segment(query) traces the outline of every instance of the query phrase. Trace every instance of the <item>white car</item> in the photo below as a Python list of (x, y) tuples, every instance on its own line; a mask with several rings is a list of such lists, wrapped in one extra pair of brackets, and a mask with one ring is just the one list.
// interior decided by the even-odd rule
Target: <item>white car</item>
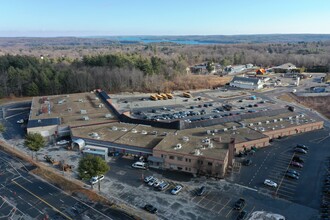
[(157, 187), (161, 184), (165, 182), (162, 180), (157, 180), (153, 185), (155, 187)]
[(151, 179), (148, 183), (149, 186), (153, 186), (156, 181), (157, 183), (158, 179), (156, 178), (152, 178), (154, 179)]
[(155, 177), (151, 176), (148, 176), (144, 178), (144, 182), (147, 183), (153, 179)]
[(59, 141), (56, 143), (58, 145), (62, 145), (67, 144), (71, 141), (66, 140), (63, 140)]
[(176, 187), (171, 190), (171, 194), (176, 195), (182, 190), (183, 186), (179, 185), (176, 186)]
[(92, 185), (104, 179), (104, 175), (99, 175), (101, 176), (92, 177), (90, 181), (90, 182)]
[(264, 182), (265, 185), (276, 188), (277, 187), (277, 183), (276, 183), (273, 181), (268, 179), (267, 178)]
[(24, 123), (24, 119), (21, 119), (17, 121), (17, 124), (23, 124)]

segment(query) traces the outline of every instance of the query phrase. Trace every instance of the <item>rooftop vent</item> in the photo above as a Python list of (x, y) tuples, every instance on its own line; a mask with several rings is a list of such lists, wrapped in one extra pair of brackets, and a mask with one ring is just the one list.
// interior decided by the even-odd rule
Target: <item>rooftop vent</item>
[(103, 102), (102, 104), (101, 102), (98, 106), (98, 108), (103, 108), (104, 106)]
[(273, 119), (273, 122), (277, 122), (277, 119)]
[(95, 97), (95, 100), (99, 100), (99, 98), (97, 97)]
[(169, 134), (167, 132), (163, 132), (162, 136), (167, 136)]
[(137, 133), (137, 130), (136, 129), (132, 129), (131, 132), (133, 133)]
[(70, 95), (66, 95), (65, 97), (70, 97)]
[(212, 133), (211, 130), (207, 130), (206, 132), (207, 134), (211, 134)]
[(266, 120), (266, 124), (269, 124), (271, 122), (267, 121)]
[(183, 148), (181, 147), (183, 146), (179, 143), (173, 148), (176, 150)]
[(93, 132), (89, 134), (92, 138), (99, 139), (100, 139), (100, 137), (98, 133), (94, 132)]
[(153, 135), (157, 135), (159, 133), (156, 131), (152, 131), (151, 134)]
[(299, 118), (299, 115), (296, 115), (295, 118)]
[(272, 130), (275, 130), (275, 127), (272, 127)]
[(68, 112), (72, 112), (72, 108), (68, 108), (67, 110)]
[(85, 121), (88, 121), (89, 119), (89, 117), (88, 116), (84, 116), (81, 118)]
[(279, 118), (279, 121), (283, 121), (283, 119), (281, 118)]
[(236, 130), (237, 129), (235, 125), (234, 127), (233, 125), (232, 130)]
[(288, 117), (289, 120), (293, 119), (292, 118), (292, 116)]
[(218, 130), (216, 129), (215, 128), (213, 132), (215, 133), (218, 133)]
[(105, 118), (112, 118), (112, 115), (111, 114), (107, 114), (106, 113)]
[(62, 99), (58, 101), (58, 104), (63, 104), (65, 101), (65, 99)]
[(194, 155), (199, 156), (197, 155), (202, 155), (202, 153), (199, 149), (195, 149), (193, 153)]
[(253, 123), (249, 123), (249, 126), (253, 126)]
[(263, 122), (258, 122), (258, 125), (261, 125), (262, 123)]
[(227, 128), (223, 128), (223, 131), (227, 131), (228, 129)]
[(84, 102), (84, 100), (82, 99), (78, 99), (78, 102)]
[(113, 126), (112, 129), (113, 131), (117, 131), (119, 129), (115, 126)]
[(185, 136), (183, 136), (182, 139), (184, 142), (188, 142), (189, 141), (189, 137)]
[(120, 129), (122, 130), (120, 131), (127, 132), (128, 129), (124, 127), (125, 128)]
[(87, 114), (87, 110), (80, 110), (80, 114)]
[(147, 133), (147, 131), (143, 130), (142, 129), (141, 134), (142, 134), (146, 135)]

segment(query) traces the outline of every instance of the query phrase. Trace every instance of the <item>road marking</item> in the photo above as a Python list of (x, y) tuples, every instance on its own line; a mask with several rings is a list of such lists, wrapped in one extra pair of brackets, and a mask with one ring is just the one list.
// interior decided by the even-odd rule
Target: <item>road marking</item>
[(64, 203), (64, 201), (60, 199), (61, 202)]
[(32, 206), (32, 204), (28, 202), (26, 203), (31, 206)]
[(18, 183), (14, 181), (11, 181), (29, 193), (38, 199), (43, 202), (50, 207), (55, 211), (59, 213), (64, 217), (68, 219), (73, 220), (73, 219), (68, 216), (64, 213), (59, 210), (55, 207), (53, 206), (43, 199), (36, 195), (32, 192), (27, 189)]
[(235, 183), (234, 184), (234, 185), (239, 186), (243, 188), (251, 190), (256, 192), (259, 191), (250, 187), (245, 186)]
[(24, 199), (20, 196), (17, 197), (23, 200)]
[(52, 192), (51, 194), (50, 192), (49, 195), (53, 196)]
[(43, 188), (39, 186), (38, 188), (42, 190)]

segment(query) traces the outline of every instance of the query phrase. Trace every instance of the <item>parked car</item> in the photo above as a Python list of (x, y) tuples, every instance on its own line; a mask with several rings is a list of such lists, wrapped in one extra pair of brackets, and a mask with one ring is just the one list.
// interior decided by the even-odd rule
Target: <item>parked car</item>
[(183, 186), (179, 185), (176, 185), (178, 186), (174, 186), (176, 187), (171, 190), (171, 194), (176, 195), (182, 190)]
[(157, 187), (161, 184), (165, 182), (162, 180), (157, 180), (153, 185), (155, 187)]
[(144, 182), (147, 183), (153, 179), (155, 177), (151, 176), (148, 176), (144, 178)]
[(197, 192), (198, 197), (199, 196), (202, 196), (206, 191), (206, 187), (204, 186), (203, 186), (199, 188)]
[(297, 162), (292, 161), (290, 164), (292, 166), (298, 167), (301, 168), (303, 167), (303, 165)]
[(169, 187), (169, 184), (165, 182), (163, 183), (161, 183), (158, 187), (157, 189), (160, 191), (162, 191)]
[(104, 179), (104, 175), (99, 175), (101, 176), (96, 176), (91, 178), (90, 181), (90, 182), (92, 185)]
[(301, 144), (297, 144), (296, 147), (296, 148), (300, 148), (305, 150), (306, 151), (310, 150), (309, 149), (306, 145)]
[(292, 159), (292, 161), (299, 162), (300, 163), (304, 163), (304, 160), (298, 156), (294, 156)]
[(58, 145), (64, 145), (70, 143), (70, 141), (66, 140), (62, 140), (55, 143)]
[(288, 171), (287, 169), (287, 173), (291, 173), (297, 176), (300, 176), (300, 173), (294, 170), (289, 169)]
[(149, 186), (153, 186), (158, 180), (157, 178), (152, 178), (154, 179), (151, 179), (148, 183)]
[(298, 153), (307, 154), (307, 151), (301, 148), (296, 148), (295, 147), (294, 152)]
[(150, 204), (146, 204), (144, 207), (145, 210), (149, 212), (154, 214), (158, 212), (158, 209), (152, 205)]
[(243, 161), (243, 165), (248, 166), (250, 166), (252, 164), (252, 160), (251, 159), (247, 159)]
[(236, 219), (238, 220), (242, 220), (246, 217), (247, 213), (247, 211), (243, 210), (239, 213), (239, 214)]
[(239, 200), (235, 202), (234, 207), (235, 210), (242, 210), (246, 203), (245, 199), (241, 198)]
[(141, 169), (147, 169), (147, 164), (143, 162), (138, 161), (132, 164), (133, 169), (134, 168)]
[(17, 124), (23, 124), (24, 123), (24, 119), (19, 119), (17, 122)]
[(273, 181), (268, 179), (267, 178), (264, 182), (265, 185), (276, 188), (277, 187), (277, 183), (276, 183)]
[(300, 177), (292, 173), (288, 173), (288, 172), (284, 175), (287, 177), (298, 180), (299, 178)]

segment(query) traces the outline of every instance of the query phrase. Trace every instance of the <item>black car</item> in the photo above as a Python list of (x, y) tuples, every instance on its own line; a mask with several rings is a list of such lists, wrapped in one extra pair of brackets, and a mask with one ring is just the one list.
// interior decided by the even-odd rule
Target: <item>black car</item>
[(298, 180), (300, 178), (298, 176), (292, 173), (288, 173), (288, 172), (284, 175), (287, 177)]
[(292, 158), (292, 162), (293, 161), (301, 163), (304, 163), (304, 161), (301, 157), (297, 156), (295, 156)]
[(244, 207), (246, 203), (245, 199), (241, 198), (239, 200), (235, 202), (234, 207), (235, 210), (242, 210)]
[(242, 220), (246, 217), (247, 213), (244, 209), (243, 211), (240, 212), (236, 219), (238, 220)]
[(206, 187), (204, 186), (203, 186), (200, 188), (199, 189), (197, 193), (198, 196), (202, 196), (205, 192), (206, 191)]
[(300, 176), (300, 173), (294, 170), (289, 169), (288, 171), (287, 169), (287, 173), (291, 173), (297, 176)]
[(248, 166), (250, 166), (252, 164), (252, 160), (251, 159), (247, 159), (243, 161), (243, 165)]
[(297, 144), (296, 147), (296, 148), (300, 148), (305, 150), (306, 151), (310, 150), (309, 149), (306, 145), (301, 144)]
[(148, 204), (144, 206), (144, 209), (149, 212), (154, 214), (158, 212), (157, 208), (153, 207), (155, 206)]

